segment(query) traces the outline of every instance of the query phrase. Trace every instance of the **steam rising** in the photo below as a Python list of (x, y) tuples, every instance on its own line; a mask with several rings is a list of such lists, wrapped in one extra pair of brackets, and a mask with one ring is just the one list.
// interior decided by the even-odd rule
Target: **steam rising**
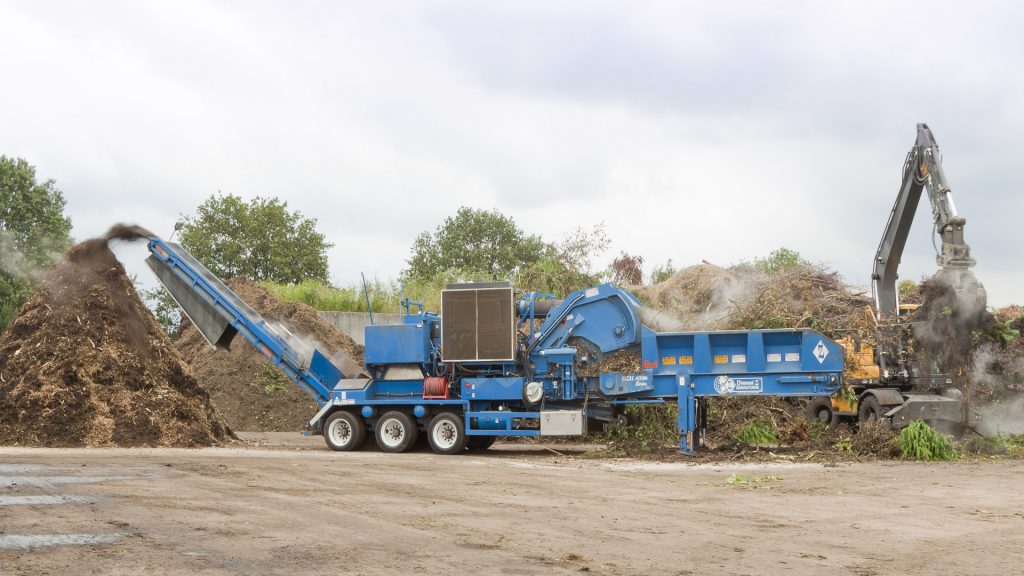
[(42, 264), (38, 264), (31, 261), (20, 248), (17, 237), (8, 230), (0, 229), (0, 270), (12, 277), (23, 280), (36, 281), (40, 280), (49, 267), (61, 258), (65, 248), (52, 241), (51, 246), (47, 246), (45, 250), (46, 255)]
[(974, 408), (975, 428), (981, 435), (988, 436), (1003, 434), (1024, 434), (1024, 392), (1020, 383), (1024, 378), (1024, 358), (1018, 358), (1009, 365), (1005, 365), (997, 344), (986, 343), (975, 350), (971, 375), (972, 388), (987, 391), (987, 400)]
[(661, 332), (720, 329), (727, 326), (731, 316), (741, 307), (750, 303), (769, 281), (769, 276), (747, 265), (724, 268), (705, 262), (681, 271), (659, 285), (635, 289), (653, 304), (640, 310), (641, 321), (650, 328)]
[(342, 349), (331, 355), (327, 353), (328, 347), (314, 336), (304, 332), (301, 328), (294, 324), (287, 322), (279, 322), (274, 325), (276, 331), (296, 353), (301, 363), (308, 367), (317, 349), (328, 358), (341, 372), (345, 378), (356, 378), (366, 375), (362, 367), (357, 363), (346, 353)]

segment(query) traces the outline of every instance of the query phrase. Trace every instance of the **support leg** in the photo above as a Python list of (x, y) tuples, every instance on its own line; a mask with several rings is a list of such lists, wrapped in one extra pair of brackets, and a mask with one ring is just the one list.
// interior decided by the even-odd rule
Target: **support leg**
[(680, 438), (680, 453), (685, 454), (693, 454), (698, 443), (695, 433), (696, 429), (697, 411), (696, 401), (691, 390), (687, 385), (685, 376), (681, 376), (679, 380), (677, 401), (678, 411), (678, 421), (677, 425)]

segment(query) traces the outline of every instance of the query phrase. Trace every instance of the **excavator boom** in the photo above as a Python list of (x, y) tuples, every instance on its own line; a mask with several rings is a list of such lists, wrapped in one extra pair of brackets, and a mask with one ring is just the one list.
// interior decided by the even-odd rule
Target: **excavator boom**
[(896, 317), (898, 312), (898, 294), (897, 289), (898, 269), (909, 232), (923, 191), (927, 191), (933, 216), (934, 227), (941, 239), (941, 248), (936, 257), (940, 270), (935, 276), (953, 288), (966, 312), (971, 313), (985, 309), (986, 293), (971, 270), (976, 263), (964, 238), (965, 219), (958, 214), (942, 165), (941, 153), (929, 127), (923, 123), (918, 123), (916, 142), (907, 155), (903, 170), (902, 184), (875, 256), (872, 277), (872, 290), (877, 318)]

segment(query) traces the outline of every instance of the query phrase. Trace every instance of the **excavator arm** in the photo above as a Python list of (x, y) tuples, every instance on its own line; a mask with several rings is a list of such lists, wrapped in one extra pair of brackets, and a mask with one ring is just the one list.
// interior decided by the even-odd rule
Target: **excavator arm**
[(919, 123), (917, 127), (917, 140), (909, 152), (904, 165), (902, 184), (875, 256), (872, 277), (872, 289), (877, 319), (896, 317), (898, 305), (897, 279), (898, 269), (908, 235), (923, 191), (927, 191), (932, 211), (935, 230), (941, 238), (941, 248), (936, 257), (940, 270), (937, 275), (955, 290), (961, 302), (976, 310), (984, 309), (986, 297), (984, 289), (970, 270), (977, 262), (971, 257), (970, 248), (964, 240), (963, 232), (966, 220), (958, 214), (942, 166), (941, 152), (927, 124)]

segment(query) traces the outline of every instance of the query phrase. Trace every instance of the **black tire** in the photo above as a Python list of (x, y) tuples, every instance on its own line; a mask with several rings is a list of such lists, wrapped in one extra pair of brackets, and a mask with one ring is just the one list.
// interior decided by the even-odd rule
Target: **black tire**
[(394, 453), (406, 452), (415, 446), (418, 434), (418, 430), (415, 420), (408, 414), (397, 411), (389, 411), (382, 415), (378, 420), (375, 426), (375, 438), (378, 445), (383, 452)]
[(358, 450), (365, 441), (366, 429), (364, 421), (356, 415), (350, 412), (342, 410), (333, 413), (328, 417), (323, 426), (323, 436), (329, 448), (333, 450), (342, 452)]
[(434, 417), (426, 427), (427, 438), (431, 448), (436, 454), (448, 455), (459, 454), (465, 450), (467, 443), (467, 438), (463, 418), (456, 414), (449, 412), (442, 412)]
[(806, 417), (811, 421), (819, 421), (829, 426), (836, 426), (840, 421), (840, 417), (834, 408), (830, 397), (821, 397), (812, 399), (805, 411)]
[(860, 401), (858, 413), (858, 422), (861, 424), (869, 424), (884, 421), (884, 415), (886, 411), (880, 404), (877, 398), (871, 394), (862, 398)]
[(489, 449), (494, 444), (497, 439), (497, 436), (468, 436), (467, 446), (470, 451), (483, 451)]

